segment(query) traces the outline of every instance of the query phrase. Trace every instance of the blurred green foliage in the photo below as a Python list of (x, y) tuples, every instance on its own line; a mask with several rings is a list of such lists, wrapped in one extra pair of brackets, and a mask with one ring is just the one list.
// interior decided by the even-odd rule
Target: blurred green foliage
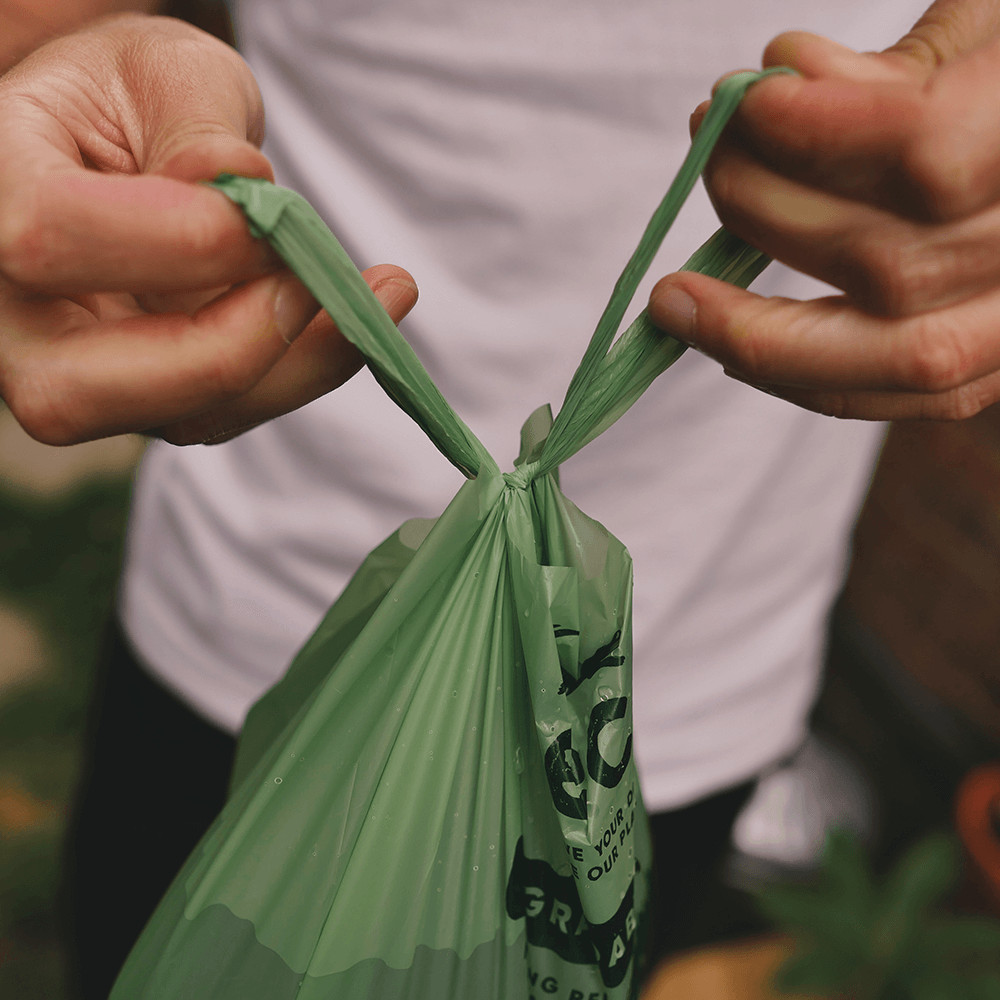
[(67, 815), (79, 769), (80, 748), (102, 635), (113, 604), (130, 493), (129, 481), (86, 482), (71, 492), (52, 498), (36, 498), (7, 485), (0, 489), (0, 600), (42, 629), (47, 653), (44, 670), (0, 694), (0, 786), (15, 788), (46, 807), (39, 820), (20, 830), (5, 830), (0, 841), (0, 996), (28, 1000), (61, 1000), (64, 993), (57, 905)]
[(856, 1000), (1000, 1000), (1000, 921), (948, 913), (947, 899), (962, 877), (961, 852), (953, 836), (934, 833), (911, 846), (881, 880), (874, 878), (864, 849), (851, 834), (836, 830), (828, 838), (821, 872), (816, 881), (805, 885), (773, 885), (762, 889), (758, 900), (765, 914), (797, 941), (797, 950), (779, 972), (775, 985), (783, 992)]

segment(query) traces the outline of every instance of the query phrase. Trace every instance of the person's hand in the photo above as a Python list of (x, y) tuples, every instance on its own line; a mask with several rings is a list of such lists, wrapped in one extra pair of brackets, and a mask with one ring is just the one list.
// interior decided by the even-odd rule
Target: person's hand
[(802, 75), (772, 77), (751, 88), (706, 171), (706, 185), (722, 221), (731, 230), (778, 260), (842, 289), (844, 295), (803, 302), (758, 296), (695, 274), (671, 274), (656, 286), (650, 300), (651, 316), (663, 329), (722, 363), (729, 375), (811, 409), (836, 416), (880, 419), (969, 417), (1000, 398), (1000, 110), (995, 97), (1000, 84), (1000, 15), (977, 1), (941, 0), (903, 41), (882, 54), (859, 54), (812, 35), (793, 33), (778, 37), (765, 51), (764, 65), (790, 65)]
[[(360, 356), (339, 334), (303, 286), (249, 233), (241, 212), (222, 194), (197, 183), (223, 172), (270, 177), (271, 167), (258, 148), (264, 128), (260, 96), (248, 67), (233, 50), (210, 36), (173, 19), (130, 16), (101, 22), (45, 45), (0, 79), (0, 396), (28, 433), (47, 444), (67, 444), (123, 432), (151, 431), (177, 444), (219, 440), (304, 404), (348, 379), (361, 365)], [(365, 275), (394, 321), (405, 315), (417, 297), (411, 277), (401, 269), (383, 264)]]

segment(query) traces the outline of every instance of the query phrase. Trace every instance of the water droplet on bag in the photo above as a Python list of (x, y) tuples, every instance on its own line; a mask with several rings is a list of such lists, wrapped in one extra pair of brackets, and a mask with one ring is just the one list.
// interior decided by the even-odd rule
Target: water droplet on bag
[(598, 689), (598, 695), (601, 701), (607, 701), (612, 698), (614, 693), (610, 687), (602, 687)]
[(521, 774), (524, 770), (524, 758), (522, 749), (519, 745), (515, 750), (514, 757), (514, 764), (516, 773)]
[(279, 785), (282, 783), (283, 779), (280, 777), (275, 777), (274, 779), (274, 783)]
[(479, 866), (477, 865), (473, 865), (472, 868), (473, 871), (477, 871), (479, 870)]

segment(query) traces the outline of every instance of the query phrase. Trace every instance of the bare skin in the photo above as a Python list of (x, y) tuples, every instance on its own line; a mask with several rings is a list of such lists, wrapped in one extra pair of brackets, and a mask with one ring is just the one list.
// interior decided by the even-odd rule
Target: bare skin
[(837, 287), (844, 295), (803, 302), (761, 297), (697, 275), (670, 275), (656, 286), (650, 300), (652, 315), (660, 326), (723, 364), (729, 375), (813, 410), (842, 417), (884, 419), (969, 417), (1000, 398), (1000, 132), (993, 97), (1000, 74), (1000, 2), (939, 0), (906, 38), (882, 54), (859, 54), (812, 35), (797, 32), (778, 37), (764, 53), (764, 65), (791, 64), (802, 77), (774, 77), (752, 88), (710, 165), (705, 181), (721, 219), (730, 229), (778, 259)]
[[(151, 431), (177, 444), (216, 441), (291, 410), (338, 386), (360, 368), (361, 360), (304, 288), (248, 231), (240, 212), (224, 196), (196, 183), (225, 171), (270, 178), (272, 169), (258, 148), (263, 135), (263, 111), (254, 79), (242, 59), (225, 44), (177, 20), (128, 15), (98, 22), (43, 45), (0, 79), (0, 394), (27, 432), (45, 443), (65, 444), (128, 431)], [(416, 286), (404, 270), (383, 264), (365, 275), (392, 318), (398, 321), (416, 301)]]

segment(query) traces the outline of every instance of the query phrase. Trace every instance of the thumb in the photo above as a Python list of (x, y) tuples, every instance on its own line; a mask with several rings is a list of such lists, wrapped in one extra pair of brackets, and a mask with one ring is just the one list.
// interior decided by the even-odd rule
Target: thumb
[[(222, 443), (266, 421), (294, 410), (338, 387), (357, 372), (364, 362), (360, 354), (339, 332), (328, 314), (320, 312), (267, 372), (247, 392), (235, 399), (160, 429), (157, 434), (172, 444)], [(398, 323), (410, 310), (417, 300), (417, 288), (411, 276), (401, 268), (390, 265), (379, 265), (364, 271), (364, 277), (394, 323)], [(309, 295), (300, 287), (293, 295), (297, 310)]]
[(254, 144), (222, 129), (203, 129), (196, 131), (183, 127), (161, 137), (160, 147), (163, 152), (149, 162), (147, 172), (189, 182), (211, 181), (220, 174), (225, 173), (274, 181), (273, 169), (269, 161)]

